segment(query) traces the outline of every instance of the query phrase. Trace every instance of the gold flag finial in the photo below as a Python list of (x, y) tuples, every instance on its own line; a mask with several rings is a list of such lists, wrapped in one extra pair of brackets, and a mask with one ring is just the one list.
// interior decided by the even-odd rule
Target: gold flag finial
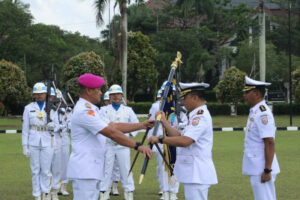
[(182, 64), (181, 57), (182, 59), (182, 55), (178, 50), (177, 55), (176, 59), (173, 61), (173, 62), (171, 66), (177, 68), (179, 64)]

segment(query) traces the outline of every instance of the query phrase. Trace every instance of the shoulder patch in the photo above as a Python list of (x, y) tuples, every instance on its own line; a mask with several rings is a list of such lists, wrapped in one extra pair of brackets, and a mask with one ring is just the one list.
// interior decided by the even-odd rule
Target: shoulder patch
[(195, 117), (194, 119), (193, 117), (192, 124), (194, 126), (196, 126), (200, 123), (198, 122), (202, 119), (199, 117)]
[(90, 109), (92, 108), (90, 104), (89, 103), (85, 103), (85, 106)]
[(89, 110), (87, 113), (88, 115), (95, 116), (95, 114), (93, 110)]
[(267, 125), (268, 123), (268, 116), (267, 115), (263, 115), (262, 114), (261, 119), (262, 124)]
[(197, 113), (197, 115), (203, 114), (204, 112), (204, 110), (200, 109)]
[(266, 109), (264, 105), (262, 105), (259, 107), (262, 112), (266, 111)]

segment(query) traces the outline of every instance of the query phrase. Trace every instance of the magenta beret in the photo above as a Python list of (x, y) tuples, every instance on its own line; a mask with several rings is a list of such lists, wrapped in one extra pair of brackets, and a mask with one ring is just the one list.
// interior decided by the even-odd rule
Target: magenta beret
[(102, 77), (88, 73), (81, 75), (78, 79), (79, 84), (80, 84), (88, 88), (100, 88), (105, 84), (105, 80)]

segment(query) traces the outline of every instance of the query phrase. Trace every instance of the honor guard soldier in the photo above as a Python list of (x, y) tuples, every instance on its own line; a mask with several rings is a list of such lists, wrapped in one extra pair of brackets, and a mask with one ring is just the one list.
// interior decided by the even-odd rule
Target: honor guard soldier
[[(109, 185), (112, 185), (110, 193), (111, 194), (114, 196), (119, 196), (118, 187), (118, 183), (120, 180), (120, 176), (119, 167), (116, 159), (115, 158), (113, 169), (111, 181)], [(109, 103), (110, 105), (109, 91), (108, 91), (104, 93), (104, 97), (103, 98), (105, 106), (102, 106), (100, 109), (100, 116), (106, 118), (106, 108), (107, 110)], [(103, 199), (104, 194), (102, 192), (100, 195), (100, 199)], [(107, 194), (105, 194), (106, 197), (110, 196)]]
[[(59, 172), (60, 178), (58, 184), (60, 186), (60, 190), (57, 195), (61, 195), (66, 196), (70, 194), (67, 191), (67, 186), (68, 180), (66, 176), (67, 166), (69, 160), (70, 152), (69, 153), (70, 147), (70, 139), (69, 135), (70, 131), (70, 121), (72, 113), (72, 108), (63, 106), (64, 107), (61, 106), (58, 111), (58, 116), (57, 114), (58, 120), (57, 120), (59, 124), (58, 124), (60, 136), (61, 144), (60, 156), (58, 156), (62, 159), (58, 162), (60, 162), (60, 170), (59, 168), (60, 174)], [(56, 96), (60, 101), (62, 103), (63, 96), (60, 90), (56, 88)], [(54, 199), (52, 195), (52, 200), (56, 199), (55, 198)]]
[(181, 97), (183, 97), (183, 103), (185, 107), (189, 112), (188, 119), (188, 123), (181, 133), (170, 125), (166, 119), (164, 114), (161, 110), (157, 114), (161, 114), (161, 123), (166, 129), (169, 135), (168, 137), (160, 136), (161, 137), (151, 136), (149, 139), (149, 143), (165, 143), (174, 146), (178, 146), (177, 151), (177, 155), (174, 169), (174, 173), (179, 182), (183, 183), (184, 187), (185, 198), (189, 200), (206, 200), (208, 196), (208, 189), (213, 184), (217, 184), (217, 177), (214, 165), (212, 159), (213, 133), (212, 120), (211, 116), (205, 104), (204, 93), (205, 88), (209, 87), (209, 84), (203, 83), (188, 83), (190, 84), (179, 83), (181, 90)]
[[(85, 74), (77, 78), (80, 86), (80, 98), (77, 102), (74, 108), (71, 123), (71, 136), (72, 152), (69, 160), (67, 172), (67, 177), (72, 181), (74, 200), (98, 200), (100, 187), (100, 181), (104, 181), (105, 141), (105, 136), (113, 140), (122, 145), (141, 151), (146, 155), (152, 157), (152, 152), (149, 147), (143, 146), (140, 143), (130, 139), (124, 135), (124, 133), (153, 127), (155, 121), (147, 121), (139, 123), (111, 123), (100, 117), (98, 108), (95, 104), (99, 102), (101, 98), (101, 88), (105, 83), (104, 79), (99, 76), (91, 74)], [(97, 137), (99, 135), (102, 137)]]
[[(111, 139), (107, 139), (106, 144), (107, 150), (106, 148), (105, 167), (105, 178), (103, 182), (101, 182), (100, 194), (101, 200), (105, 200), (109, 199), (110, 188), (112, 183), (113, 167), (116, 160), (119, 167), (121, 182), (124, 189), (124, 194), (125, 200), (133, 200), (133, 191), (135, 190), (133, 178), (131, 172), (128, 177), (128, 173), (130, 169), (130, 148), (119, 145)], [(123, 93), (122, 89), (119, 85), (115, 84), (109, 88), (109, 94), (111, 102), (106, 108), (105, 118), (110, 122), (133, 123), (138, 123), (139, 121), (136, 115), (133, 110), (129, 107), (121, 104)], [(135, 136), (137, 132), (130, 133)], [(129, 137), (129, 132), (127, 132), (127, 136)]]
[(251, 106), (245, 133), (244, 153), (243, 160), (243, 167), (242, 172), (250, 177), (250, 180), (255, 200), (276, 200), (275, 185), (276, 176), (280, 171), (275, 151), (275, 135), (276, 129), (273, 115), (266, 103), (264, 99), (265, 87), (272, 84), (269, 83), (258, 81), (245, 77), (244, 99)]
[(33, 90), (33, 95), (36, 101), (29, 104), (25, 107), (23, 115), (22, 134), (23, 155), (30, 157), (30, 164), (32, 176), (32, 181), (33, 193), (32, 193), (36, 200), (41, 200), (41, 193), (43, 193), (43, 200), (50, 200), (50, 172), (51, 162), (53, 154), (53, 149), (52, 147), (53, 143), (51, 134), (48, 130), (47, 123), (47, 115), (45, 111), (45, 102), (47, 93), (47, 89), (44, 83), (39, 82), (34, 85)]
[[(156, 156), (157, 166), (157, 173), (156, 171), (157, 176), (157, 180), (159, 184), (159, 189), (161, 190), (157, 193), (160, 195), (164, 194), (163, 193), (163, 179), (162, 181), (163, 175), (163, 160), (161, 156), (157, 151), (156, 147), (152, 147), (154, 148), (152, 149)], [(155, 120), (155, 116), (157, 111), (159, 111), (160, 104), (161, 98), (161, 91), (160, 89), (157, 93), (156, 100), (152, 105), (149, 111), (149, 119)], [(160, 125), (158, 129), (157, 136), (163, 135), (163, 131), (161, 125)], [(148, 139), (149, 139), (153, 132), (153, 129), (151, 129), (148, 133)], [(158, 146), (161, 148), (159, 149), (163, 149), (163, 145), (162, 144), (158, 144)]]

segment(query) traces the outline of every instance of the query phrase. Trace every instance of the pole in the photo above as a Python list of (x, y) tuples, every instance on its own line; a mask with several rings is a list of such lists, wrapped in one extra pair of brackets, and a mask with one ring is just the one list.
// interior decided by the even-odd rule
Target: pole
[(263, 0), (261, 0), (260, 3), (259, 20), (260, 31), (259, 42), (259, 54), (260, 72), (260, 80), (264, 82), (265, 82), (266, 72), (266, 50), (265, 33), (265, 19), (264, 4)]
[(288, 32), (289, 30), (288, 39), (288, 43), (289, 59), (289, 90), (290, 90), (289, 94), (289, 98), (290, 104), (289, 102), (290, 112), (290, 126), (292, 126), (292, 95), (292, 75), (291, 77), (292, 69), (291, 50), (291, 1), (289, 0), (288, 3), (289, 4), (288, 11), (288, 27), (289, 25)]

